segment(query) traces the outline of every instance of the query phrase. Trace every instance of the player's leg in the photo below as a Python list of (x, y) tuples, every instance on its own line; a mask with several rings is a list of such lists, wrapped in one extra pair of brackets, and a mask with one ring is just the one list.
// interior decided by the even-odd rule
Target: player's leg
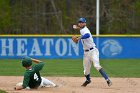
[(92, 58), (94, 66), (100, 73), (105, 79), (107, 82), (108, 86), (111, 86), (112, 84), (112, 83), (109, 78), (105, 72), (102, 68), (99, 61), (99, 54), (98, 49), (94, 49), (93, 51), (92, 49), (92, 57), (94, 58)]
[(43, 77), (41, 77), (42, 79), (42, 81), (40, 85), (42, 87), (56, 87), (57, 85), (51, 81)]
[(90, 77), (90, 73), (91, 63), (89, 58), (89, 54), (87, 53), (85, 53), (83, 59), (83, 64), (84, 70), (84, 74), (86, 78), (86, 81), (80, 86), (84, 86), (84, 87), (88, 85), (86, 84), (89, 84), (91, 82)]
[(99, 69), (100, 74), (104, 77), (107, 82), (108, 86), (111, 86), (112, 84), (111, 80), (109, 78), (103, 69), (101, 69), (103, 68)]

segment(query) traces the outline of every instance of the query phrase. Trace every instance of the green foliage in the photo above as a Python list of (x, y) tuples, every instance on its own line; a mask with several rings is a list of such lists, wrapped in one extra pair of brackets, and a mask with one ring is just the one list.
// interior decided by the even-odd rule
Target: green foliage
[(4, 33), (6, 30), (7, 34), (10, 29), (11, 31), (11, 16), (10, 18), (11, 12), (9, 2), (9, 0), (1, 0), (0, 3), (0, 33)]
[[(77, 24), (77, 21), (79, 17), (86, 17), (88, 22), (87, 24), (93, 35), (94, 33), (95, 35), (96, 25), (96, 0), (0, 0), (0, 30), (0, 34), (79, 34), (79, 32), (77, 31), (73, 31), (72, 26), (72, 24)], [(100, 33), (103, 34), (140, 34), (140, 19), (139, 21), (140, 15), (140, 4), (139, 0), (101, 0), (100, 5)]]
[[(84, 75), (83, 72), (83, 66), (82, 59), (43, 59), (41, 60), (45, 62), (45, 65), (41, 72), (41, 75), (46, 76), (80, 76), (80, 77)], [(110, 77), (140, 77), (140, 70), (139, 66), (140, 64), (139, 59), (102, 59), (101, 62), (101, 64), (103, 68)], [(0, 62), (0, 67), (1, 65), (0, 72), (1, 70), (0, 74), (1, 76), (5, 75), (6, 76), (23, 76), (23, 74), (25, 70), (25, 68), (23, 68), (20, 62), (20, 59), (1, 59)], [(91, 76), (96, 77), (101, 77), (101, 76), (97, 70), (92, 66), (91, 71)]]

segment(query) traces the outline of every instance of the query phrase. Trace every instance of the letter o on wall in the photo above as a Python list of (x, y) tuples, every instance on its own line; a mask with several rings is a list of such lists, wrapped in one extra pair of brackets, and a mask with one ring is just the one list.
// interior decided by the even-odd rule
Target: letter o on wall
[[(56, 41), (55, 50), (56, 50), (56, 52), (59, 56), (62, 56), (65, 55), (67, 51), (67, 44), (66, 41), (64, 39), (59, 39)], [(62, 46), (59, 45), (62, 43)], [(61, 49), (62, 48), (62, 49)], [(61, 49), (61, 50), (60, 49)], [(62, 51), (61, 51), (62, 50)]]

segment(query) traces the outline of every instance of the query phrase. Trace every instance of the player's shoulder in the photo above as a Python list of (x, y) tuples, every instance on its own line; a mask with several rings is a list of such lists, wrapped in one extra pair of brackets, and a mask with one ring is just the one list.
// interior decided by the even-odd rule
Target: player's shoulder
[(90, 32), (90, 31), (86, 25), (83, 29), (85, 32)]
[(40, 65), (44, 65), (44, 62), (42, 61), (37, 64), (34, 66)]
[(44, 62), (39, 62), (39, 63), (33, 66), (34, 70), (38, 70), (37, 71), (43, 68), (44, 64)]
[(90, 34), (91, 33), (89, 29), (86, 27), (84, 29), (84, 34), (89, 33)]

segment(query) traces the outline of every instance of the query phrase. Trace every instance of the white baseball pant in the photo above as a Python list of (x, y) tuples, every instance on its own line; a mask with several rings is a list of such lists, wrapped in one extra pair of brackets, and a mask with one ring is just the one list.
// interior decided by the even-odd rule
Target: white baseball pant
[[(40, 86), (39, 85), (40, 88), (45, 87), (56, 87), (56, 84), (49, 80), (43, 77), (41, 77), (42, 80)], [(20, 82), (15, 85), (17, 86), (22, 86), (23, 84), (23, 82)], [(26, 88), (24, 89), (31, 89), (28, 87)]]
[(102, 68), (99, 61), (99, 52), (97, 48), (93, 48), (95, 49), (90, 50), (86, 52), (85, 50), (84, 53), (83, 62), (84, 72), (85, 76), (86, 75), (90, 74), (90, 69), (93, 63), (94, 66), (98, 71)]

